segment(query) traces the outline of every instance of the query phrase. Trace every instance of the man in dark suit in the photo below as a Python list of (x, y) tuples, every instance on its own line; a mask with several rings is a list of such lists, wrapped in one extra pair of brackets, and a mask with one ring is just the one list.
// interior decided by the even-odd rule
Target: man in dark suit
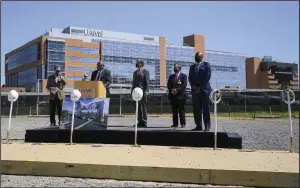
[(110, 94), (109, 87), (111, 83), (111, 72), (109, 70), (105, 69), (104, 68), (104, 63), (101, 61), (100, 60), (97, 64), (97, 70), (93, 71), (91, 77), (90, 81), (102, 81), (102, 84), (103, 82), (105, 89), (106, 87), (106, 94), (107, 98), (108, 98)]
[(195, 61), (196, 63), (191, 66), (189, 72), (189, 80), (192, 90), (193, 111), (195, 124), (196, 124), (196, 128), (192, 130), (202, 130), (202, 111), (203, 113), (203, 117), (205, 126), (205, 130), (203, 131), (209, 131), (210, 129), (211, 123), (210, 119), (209, 102), (209, 95), (211, 91), (211, 86), (209, 82), (211, 77), (211, 67), (209, 63), (202, 60), (203, 58), (203, 54), (199, 52), (198, 51), (195, 55)]
[(174, 67), (174, 74), (170, 75), (168, 80), (167, 87), (169, 91), (168, 97), (169, 97), (172, 109), (173, 117), (173, 123), (172, 127), (178, 127), (178, 113), (179, 111), (180, 121), (181, 127), (184, 128), (186, 124), (185, 113), (185, 107), (186, 95), (187, 77), (188, 76), (180, 72), (181, 70), (181, 65), (179, 64), (175, 64)]
[(49, 102), (50, 112), (50, 126), (56, 126), (55, 113), (56, 108), (57, 110), (59, 122), (59, 127), (61, 124), (62, 104), (62, 102), (65, 96), (64, 91), (64, 86), (66, 85), (66, 81), (65, 80), (62, 76), (61, 74), (61, 70), (59, 66), (55, 66), (55, 74), (52, 75), (48, 77), (47, 82), (46, 88), (50, 91), (50, 98)]
[(150, 74), (148, 70), (144, 68), (144, 61), (139, 59), (136, 61), (136, 65), (137, 69), (133, 74), (133, 79), (131, 92), (132, 94), (132, 90), (137, 87), (141, 88), (143, 91), (143, 96), (141, 100), (139, 101), (138, 110), (138, 126), (141, 127), (147, 127), (147, 99), (149, 91)]

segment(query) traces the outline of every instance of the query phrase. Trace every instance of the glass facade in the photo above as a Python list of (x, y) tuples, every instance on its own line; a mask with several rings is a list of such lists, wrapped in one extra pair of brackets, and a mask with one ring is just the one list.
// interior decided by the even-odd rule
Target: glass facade
[(88, 54), (99, 54), (99, 49), (93, 48), (86, 48), (80, 47), (68, 46), (68, 50), (71, 51), (80, 51), (81, 53)]
[(60, 66), (62, 74), (66, 73), (65, 72), (65, 41), (59, 40), (49, 40), (49, 38), (46, 42), (46, 54), (47, 64), (46, 73), (47, 73), (46, 77), (50, 76), (50, 75), (54, 74), (54, 69), (56, 65)]
[[(246, 86), (245, 60), (246, 58), (245, 56), (228, 53), (209, 51), (205, 52), (206, 57), (206, 61), (210, 63), (212, 70), (212, 74), (210, 82), (212, 88), (225, 88), (225, 86), (236, 86), (240, 88), (245, 88)], [(166, 71), (167, 80), (172, 73), (173, 75), (173, 67), (176, 62), (182, 65), (182, 72), (188, 75), (190, 66), (194, 63), (194, 47), (167, 46), (166, 51)], [(190, 88), (190, 84), (188, 82), (187, 87)]]
[(22, 50), (8, 57), (7, 60), (8, 70), (11, 70), (23, 65), (29, 64), (38, 60), (40, 60), (40, 44), (38, 43), (25, 48)]
[(225, 88), (225, 86), (236, 86), (240, 89), (242, 89), (246, 88), (246, 81), (245, 62), (246, 58), (245, 56), (228, 53), (210, 51), (206, 51), (206, 61), (210, 63), (212, 68), (212, 74), (210, 82), (212, 88)]
[[(194, 63), (194, 47), (190, 47), (172, 46), (166, 46), (166, 81), (168, 81), (169, 76), (174, 73), (173, 71), (173, 67), (175, 63), (177, 63), (181, 64), (182, 68), (182, 73), (188, 75), (190, 66)], [(187, 82), (187, 87), (190, 88), (190, 84), (188, 83)]]
[(5, 85), (8, 87), (18, 87), (18, 73), (13, 73), (15, 74), (11, 74), (7, 76), (6, 75), (6, 80), (5, 84), (6, 83)]
[(132, 84), (132, 79), (133, 73), (136, 69), (135, 65), (136, 63), (136, 59), (143, 59), (145, 63), (145, 68), (149, 70), (150, 74), (150, 86), (160, 86), (160, 50), (158, 45), (152, 45), (139, 43), (135, 43), (116, 41), (102, 40), (103, 50), (103, 60), (107, 69), (111, 71), (112, 80), (112, 84)]
[(37, 75), (38, 77), (37, 70), (38, 70), (37, 67), (35, 67), (33, 68), (18, 72), (18, 86), (21, 87), (32, 89), (35, 89), (37, 84)]

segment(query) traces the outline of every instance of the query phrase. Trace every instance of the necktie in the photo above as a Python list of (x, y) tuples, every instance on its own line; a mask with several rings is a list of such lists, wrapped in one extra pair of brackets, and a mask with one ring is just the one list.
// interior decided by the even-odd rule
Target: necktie
[(196, 74), (198, 74), (201, 62), (197, 64), (196, 67), (195, 72), (196, 70)]
[(96, 81), (99, 81), (100, 80), (101, 72), (102, 71), (98, 71), (96, 79)]
[(175, 74), (174, 84), (177, 84), (178, 80), (178, 74)]

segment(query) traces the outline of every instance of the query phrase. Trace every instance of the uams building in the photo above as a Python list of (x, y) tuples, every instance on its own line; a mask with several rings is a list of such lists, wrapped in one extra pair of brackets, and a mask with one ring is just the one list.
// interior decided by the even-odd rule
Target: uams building
[(5, 55), (5, 65), (6, 87), (23, 87), (30, 91), (37, 91), (37, 88), (41, 88), (40, 91), (46, 91), (46, 85), (47, 77), (53, 73), (54, 65), (60, 65), (67, 79), (67, 87), (72, 89), (74, 81), (82, 79), (85, 73), (89, 74), (96, 69), (96, 64), (100, 59), (105, 63), (105, 67), (111, 71), (112, 75), (112, 85), (130, 85), (132, 81), (132, 75), (135, 69), (135, 60), (139, 58), (144, 60), (147, 68), (150, 72), (151, 85), (155, 87), (165, 86), (167, 79), (172, 72), (173, 64), (179, 62), (182, 66), (182, 71), (187, 74), (189, 70), (190, 65), (194, 63), (194, 54), (198, 51), (203, 53), (205, 60), (211, 63), (212, 69), (212, 73), (211, 84), (213, 88), (235, 87), (242, 88), (246, 88), (246, 69), (245, 65), (246, 59), (245, 55), (234, 53), (206, 50), (204, 36), (198, 35), (192, 35), (183, 37), (183, 46), (167, 44), (165, 37), (143, 35), (75, 27), (68, 27), (63, 29), (52, 28), (43, 35), (29, 42)]

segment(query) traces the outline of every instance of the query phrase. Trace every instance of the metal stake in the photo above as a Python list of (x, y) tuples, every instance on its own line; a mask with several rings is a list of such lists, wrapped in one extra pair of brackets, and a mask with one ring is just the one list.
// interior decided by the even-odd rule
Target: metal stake
[(70, 144), (73, 144), (73, 140), (72, 142), (73, 137), (73, 133), (74, 121), (75, 107), (75, 102), (73, 102), (73, 107), (72, 118), (71, 129), (70, 140)]
[(214, 139), (214, 149), (217, 149), (217, 125), (218, 127), (217, 122), (217, 95), (216, 97), (217, 93), (215, 91), (214, 100), (214, 110), (215, 120), (215, 124)]
[(293, 127), (292, 123), (291, 110), (291, 106), (290, 95), (290, 91), (287, 91), (288, 107), (289, 119), (289, 123), (290, 139), (290, 152), (294, 152), (293, 145)]
[(12, 114), (13, 102), (11, 102), (10, 109), (9, 120), (9, 124), (7, 132), (7, 144), (9, 142), (9, 138), (11, 125), (11, 118)]
[(136, 101), (136, 118), (135, 131), (134, 146), (137, 146), (137, 131), (138, 117), (138, 101)]

